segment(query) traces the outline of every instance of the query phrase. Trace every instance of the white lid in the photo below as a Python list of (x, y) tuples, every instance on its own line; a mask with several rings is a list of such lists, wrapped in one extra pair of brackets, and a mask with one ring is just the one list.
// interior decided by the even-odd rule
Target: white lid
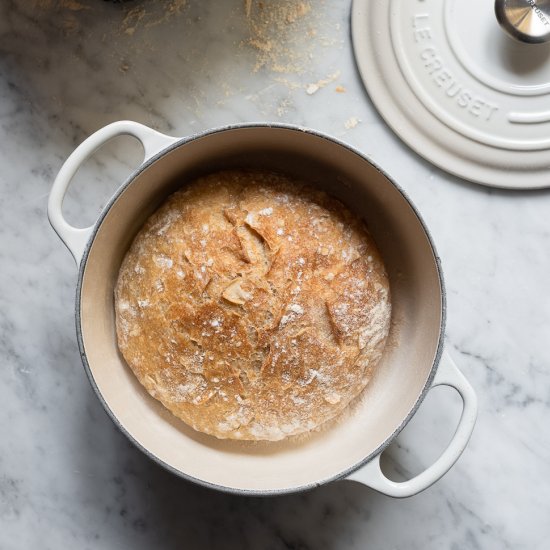
[(352, 19), (353, 42), (359, 69), (368, 92), (383, 117), (399, 136), (418, 153), (437, 166), (463, 178), (490, 186), (521, 189), (550, 187), (550, 44), (528, 44), (514, 41), (499, 27), (491, 0), (354, 0)]

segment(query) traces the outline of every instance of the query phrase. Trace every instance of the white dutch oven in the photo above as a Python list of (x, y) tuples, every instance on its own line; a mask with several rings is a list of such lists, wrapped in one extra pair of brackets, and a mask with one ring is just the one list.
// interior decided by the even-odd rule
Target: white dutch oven
[[(445, 296), (440, 265), (429, 234), (415, 208), (400, 189), (379, 168), (355, 150), (324, 135), (294, 127), (257, 124), (223, 128), (188, 138), (172, 138), (134, 122), (122, 121), (104, 127), (81, 144), (64, 164), (53, 186), (47, 208), (50, 222), (79, 265), (76, 305), (77, 336), (83, 362), (92, 385), (110, 417), (135, 445), (164, 467), (182, 477), (210, 487), (236, 493), (259, 495), (281, 494), (304, 490), (338, 479), (353, 479), (393, 497), (407, 497), (427, 488), (447, 472), (463, 452), (474, 427), (477, 406), (475, 392), (442, 348), (445, 316)], [(193, 430), (170, 414), (141, 387), (119, 353), (116, 342), (113, 288), (122, 259), (138, 229), (168, 195), (198, 175), (229, 167), (256, 167), (282, 171), (310, 181), (337, 197), (365, 220), (386, 262), (392, 288), (393, 314), (389, 343), (374, 378), (352, 412), (328, 428), (303, 440), (256, 444), (218, 440)], [(407, 482), (392, 482), (380, 470), (380, 454), (412, 417), (428, 391), (439, 385), (451, 386), (460, 394), (464, 408), (456, 431), (446, 450), (427, 470)], [(62, 202), (69, 184), (80, 165), (109, 139), (119, 135), (132, 135), (142, 142), (145, 153), (144, 162), (111, 199), (94, 226), (83, 229), (73, 228), (62, 217)]]

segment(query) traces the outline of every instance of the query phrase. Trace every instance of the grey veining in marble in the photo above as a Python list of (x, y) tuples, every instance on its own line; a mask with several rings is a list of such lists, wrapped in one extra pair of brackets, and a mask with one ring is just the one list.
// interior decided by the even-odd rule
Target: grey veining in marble
[[(241, 0), (137, 0), (121, 4), (92, 0), (4, 0), (0, 5), (0, 347), (2, 378), (0, 397), (0, 547), (4, 550), (36, 548), (123, 549), (159, 548), (296, 549), (483, 549), (546, 550), (550, 544), (550, 291), (550, 192), (500, 192), (464, 183), (428, 165), (402, 145), (379, 118), (358, 80), (349, 40), (349, 0), (308, 0), (313, 10), (285, 28), (280, 39), (299, 51), (266, 58), (254, 37)], [(74, 331), (73, 307), (76, 272), (72, 259), (48, 226), (44, 209), (53, 178), (66, 157), (82, 139), (106, 123), (123, 118), (136, 120), (177, 136), (228, 123), (261, 120), (292, 122), (328, 132), (362, 149), (399, 181), (420, 209), (432, 231), (442, 259), (448, 290), (447, 348), (479, 393), (480, 417), (470, 445), (453, 470), (426, 493), (403, 501), (393, 500), (352, 482), (340, 482), (300, 495), (261, 500), (220, 494), (178, 480), (144, 457), (112, 425), (92, 391), (81, 367)], [(436, 457), (449, 439), (459, 412), (458, 398), (449, 390), (432, 391), (419, 413), (386, 454), (387, 469), (399, 477), (417, 473)], [(99, 152), (79, 173), (66, 204), (67, 218), (81, 226), (89, 224), (115, 188), (140, 161), (139, 146), (121, 137)], [(278, 63), (291, 62), (302, 72), (285, 72)]]

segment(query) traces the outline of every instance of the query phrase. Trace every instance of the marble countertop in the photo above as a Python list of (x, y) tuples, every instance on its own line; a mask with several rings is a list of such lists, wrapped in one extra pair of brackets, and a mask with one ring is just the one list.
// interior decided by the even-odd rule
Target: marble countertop
[[(550, 192), (503, 192), (467, 184), (432, 167), (406, 148), (383, 123), (366, 95), (355, 70), (349, 36), (349, 0), (265, 0), (263, 9), (253, 0), (249, 19), (242, 0), (138, 0), (120, 4), (95, 0), (4, 0), (0, 5), (0, 327), (1, 384), (0, 389), (0, 547), (5, 550), (34, 548), (125, 549), (157, 548), (296, 549), (547, 549), (550, 511), (550, 291)], [(430, 226), (443, 263), (448, 291), (447, 348), (479, 394), (479, 421), (468, 449), (450, 473), (426, 492), (407, 500), (393, 500), (353, 482), (338, 482), (304, 494), (275, 498), (248, 498), (216, 493), (173, 477), (136, 450), (108, 419), (84, 375), (76, 343), (73, 314), (76, 272), (73, 260), (49, 227), (45, 214), (47, 197), (55, 174), (76, 145), (99, 127), (119, 119), (133, 119), (174, 135), (183, 135), (228, 123), (264, 120), (296, 123), (327, 132), (365, 151), (405, 188)], [(451, 389), (432, 391), (416, 417), (387, 452), (388, 467), (402, 477), (419, 472), (435, 458), (449, 440), (461, 408)], [(91, 222), (118, 184), (140, 161), (139, 147), (127, 138), (117, 138), (82, 168), (66, 202), (66, 217), (83, 226)]]

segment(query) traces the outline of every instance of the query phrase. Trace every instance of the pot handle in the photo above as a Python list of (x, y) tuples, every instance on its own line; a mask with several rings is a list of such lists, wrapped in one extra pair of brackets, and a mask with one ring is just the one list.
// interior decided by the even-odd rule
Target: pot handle
[(86, 228), (76, 228), (70, 225), (63, 217), (62, 208), (64, 198), (71, 181), (80, 166), (100, 148), (105, 143), (116, 136), (127, 135), (137, 138), (141, 143), (144, 149), (143, 163), (162, 150), (180, 139), (165, 135), (137, 122), (129, 121), (119, 121), (110, 124), (97, 131), (80, 144), (64, 163), (55, 180), (48, 200), (48, 217), (51, 225), (73, 256), (78, 266), (83, 255), (87, 243), (94, 229), (93, 225)]
[(446, 474), (458, 459), (465, 448), (471, 436), (475, 424), (477, 413), (477, 397), (471, 385), (456, 366), (448, 353), (444, 351), (436, 375), (430, 389), (442, 385), (454, 388), (461, 396), (463, 403), (462, 413), (455, 433), (450, 443), (437, 460), (423, 472), (410, 480), (402, 482), (393, 482), (382, 473), (380, 466), (381, 452), (364, 466), (347, 477), (347, 479), (359, 482), (382, 493), (393, 497), (402, 498), (412, 496), (428, 488)]

